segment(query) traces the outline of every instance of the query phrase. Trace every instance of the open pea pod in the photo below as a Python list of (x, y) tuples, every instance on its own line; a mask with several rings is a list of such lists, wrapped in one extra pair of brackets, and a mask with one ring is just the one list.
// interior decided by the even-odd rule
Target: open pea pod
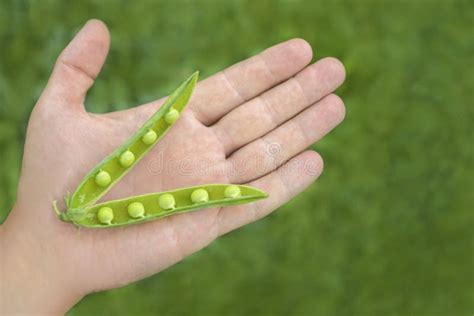
[(73, 209), (68, 209), (66, 212), (60, 213), (60, 218), (65, 221), (69, 221), (78, 226), (98, 228), (111, 227), (140, 223), (175, 214), (199, 210), (204, 208), (219, 207), (253, 202), (267, 197), (266, 193), (258, 189), (248, 186), (240, 185), (218, 184), (211, 184), (209, 185), (199, 186), (183, 188), (171, 191), (154, 193), (110, 201), (83, 208)]
[(189, 100), (198, 77), (197, 72), (192, 75), (171, 94), (157, 112), (128, 140), (93, 168), (85, 177), (71, 197), (66, 197), (66, 211), (60, 212), (57, 208), (55, 200), (53, 204), (54, 209), (61, 220), (80, 226), (97, 228), (121, 226), (143, 222), (179, 213), (193, 211), (205, 208), (226, 206), (253, 202), (268, 197), (266, 193), (260, 190), (249, 186), (226, 184), (212, 184), (203, 186), (182, 188), (172, 191), (147, 194), (96, 204), (97, 200), (107, 193), (124, 175), (132, 169), (143, 156), (153, 148), (179, 118)]
[(147, 152), (151, 150), (154, 146), (169, 130), (184, 109), (191, 95), (198, 78), (198, 72), (195, 72), (171, 94), (157, 112), (151, 116), (149, 120), (129, 139), (92, 169), (85, 177), (71, 197), (66, 199), (67, 208), (78, 208), (92, 205), (100, 198), (108, 192), (112, 186), (122, 178)]

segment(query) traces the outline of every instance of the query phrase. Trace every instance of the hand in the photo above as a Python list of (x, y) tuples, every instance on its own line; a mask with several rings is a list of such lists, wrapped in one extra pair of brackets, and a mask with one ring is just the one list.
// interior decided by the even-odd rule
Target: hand
[(1, 228), (2, 254), (2, 308), (9, 314), (15, 311), (28, 312), (63, 313), (87, 293), (118, 287), (161, 271), (204, 247), (221, 235), (265, 216), (309, 186), (321, 174), (323, 163), (318, 153), (304, 150), (334, 128), (344, 118), (344, 106), (341, 100), (331, 93), (343, 82), (345, 74), (342, 64), (334, 58), (326, 58), (308, 66), (312, 56), (311, 46), (303, 40), (294, 39), (272, 47), (253, 57), (230, 67), (199, 83), (183, 116), (163, 139), (104, 199), (110, 199), (206, 183), (247, 183), (267, 191), (271, 197), (254, 204), (206, 210), (173, 216), (151, 222), (114, 229), (79, 229), (58, 220), (51, 207), (52, 200), (61, 200), (68, 190), (72, 193), (87, 172), (137, 130), (162, 104), (163, 99), (127, 110), (100, 115), (85, 112), (84, 99), (103, 65), (109, 46), (109, 35), (104, 23), (90, 20), (60, 55), (46, 88), (32, 112), (27, 132), (22, 169), (16, 204), (7, 220)]

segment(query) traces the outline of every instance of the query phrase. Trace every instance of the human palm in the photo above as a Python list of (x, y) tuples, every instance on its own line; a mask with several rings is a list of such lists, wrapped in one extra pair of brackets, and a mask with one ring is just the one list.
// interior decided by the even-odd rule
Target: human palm
[[(89, 170), (135, 132), (160, 106), (164, 100), (159, 100), (127, 110), (99, 115), (87, 113), (83, 105), (86, 93), (98, 74), (108, 51), (109, 39), (107, 29), (100, 21), (91, 21), (81, 31), (59, 57), (49, 83), (32, 113), (28, 128), (17, 202), (3, 228), (12, 246), (23, 250), (24, 259), (42, 263), (34, 268), (36, 273), (52, 276), (51, 289), (58, 287), (71, 291), (71, 302), (91, 292), (120, 286), (160, 271), (207, 245), (220, 235), (264, 216), (296, 195), (313, 182), (322, 171), (322, 159), (314, 151), (303, 151), (336, 126), (344, 118), (344, 106), (341, 100), (331, 93), (344, 81), (344, 70), (339, 61), (328, 57), (308, 66), (312, 56), (311, 49), (305, 41), (297, 39), (282, 43), (214, 75), (198, 84), (187, 108), (167, 135), (105, 196), (104, 200), (207, 183), (247, 183), (267, 191), (271, 197), (253, 204), (210, 209), (172, 216), (138, 225), (111, 229), (78, 229), (57, 219), (51, 208), (51, 202), (62, 198), (68, 191), (72, 192)], [(20, 239), (18, 229), (22, 231)]]

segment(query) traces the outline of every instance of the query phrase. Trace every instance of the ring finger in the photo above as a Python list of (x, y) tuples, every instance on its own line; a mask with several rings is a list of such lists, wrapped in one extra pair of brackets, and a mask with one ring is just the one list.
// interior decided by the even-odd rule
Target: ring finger
[(335, 95), (329, 95), (281, 126), (264, 136), (243, 147), (231, 155), (226, 161), (227, 167), (224, 169), (230, 171), (228, 177), (232, 183), (243, 183), (251, 181), (271, 172), (281, 166), (287, 161), (320, 139), (338, 125), (343, 119), (345, 115), (345, 108), (341, 99)]

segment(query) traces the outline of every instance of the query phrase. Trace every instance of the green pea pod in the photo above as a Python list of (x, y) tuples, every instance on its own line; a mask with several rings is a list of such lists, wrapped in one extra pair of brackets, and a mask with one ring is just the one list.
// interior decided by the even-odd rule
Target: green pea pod
[[(155, 193), (130, 197), (124, 199), (114, 200), (82, 208), (75, 209), (71, 208), (59, 215), (62, 220), (71, 222), (78, 226), (97, 228), (112, 227), (140, 223), (179, 213), (194, 211), (206, 208), (227, 206), (253, 202), (267, 197), (266, 193), (258, 189), (248, 186), (240, 185), (218, 184), (207, 185), (184, 188), (171, 191)], [(206, 192), (208, 198), (202, 202), (193, 201), (193, 193)], [(238, 194), (230, 195), (228, 188), (232, 188), (234, 192), (238, 189)], [(138, 209), (138, 216), (135, 214)], [(162, 200), (166, 200), (164, 204)]]
[(183, 111), (190, 97), (198, 78), (198, 72), (195, 72), (168, 97), (166, 101), (160, 108), (133, 136), (97, 165), (86, 175), (81, 183), (73, 194), (71, 198), (66, 198), (67, 208), (79, 208), (92, 205), (100, 198), (108, 192), (112, 186), (122, 178), (147, 152), (151, 150), (154, 146), (166, 133), (177, 119), (177, 115)]
[(260, 190), (249, 186), (226, 184), (213, 184), (195, 187), (182, 188), (172, 191), (147, 194), (96, 204), (97, 200), (107, 193), (122, 177), (134, 167), (137, 163), (165, 134), (178, 119), (190, 98), (198, 77), (197, 71), (191, 76), (175, 91), (169, 96), (163, 106), (128, 140), (91, 170), (85, 177), (72, 196), (65, 198), (67, 210), (61, 213), (57, 208), (56, 201), (52, 202), (54, 209), (61, 220), (80, 226), (98, 228), (120, 226), (144, 222), (178, 213), (194, 211), (205, 208), (226, 206), (253, 202), (268, 197), (266, 193)]

